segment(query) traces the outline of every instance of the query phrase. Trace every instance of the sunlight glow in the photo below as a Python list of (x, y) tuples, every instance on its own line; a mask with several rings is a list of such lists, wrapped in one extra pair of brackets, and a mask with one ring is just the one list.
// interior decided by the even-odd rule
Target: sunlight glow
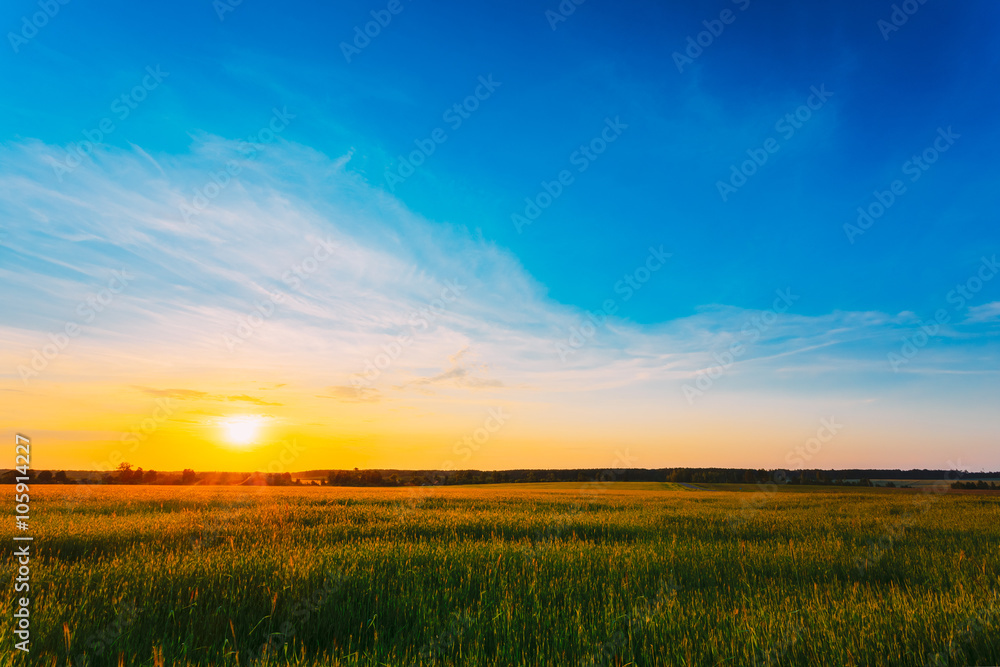
[(246, 416), (242, 417), (237, 417), (228, 419), (222, 422), (222, 426), (225, 432), (226, 438), (230, 444), (242, 446), (250, 445), (255, 443), (261, 423), (261, 419), (257, 417)]

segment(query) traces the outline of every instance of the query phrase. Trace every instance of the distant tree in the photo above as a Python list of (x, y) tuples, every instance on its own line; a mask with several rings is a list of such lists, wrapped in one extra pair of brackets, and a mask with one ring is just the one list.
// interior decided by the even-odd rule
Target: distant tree
[(196, 481), (197, 477), (195, 471), (192, 469), (183, 469), (181, 477), (181, 484), (187, 485), (192, 484)]
[(40, 472), (37, 478), (36, 482), (43, 484), (48, 484), (52, 483), (53, 475), (52, 471), (45, 470)]
[(147, 484), (152, 484), (156, 482), (157, 478), (157, 472), (154, 470), (148, 470), (144, 475), (142, 481)]
[(125, 484), (132, 483), (133, 477), (133, 465), (127, 462), (121, 462), (116, 469), (118, 474), (115, 477), (112, 483)]
[(59, 471), (55, 473), (54, 480), (56, 483), (63, 484), (71, 483), (70, 482), (65, 471)]

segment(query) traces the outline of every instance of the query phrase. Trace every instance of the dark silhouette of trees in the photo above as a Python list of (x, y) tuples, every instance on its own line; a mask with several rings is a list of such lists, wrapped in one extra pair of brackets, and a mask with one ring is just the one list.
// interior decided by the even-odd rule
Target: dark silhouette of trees
[(266, 475), (266, 484), (269, 486), (288, 486), (293, 484), (290, 473), (286, 472), (282, 474), (276, 473), (270, 473)]
[(1000, 490), (1000, 486), (995, 482), (988, 482), (983, 480), (965, 482), (957, 481), (951, 484), (951, 489), (978, 490), (989, 490), (993, 491)]
[(356, 468), (352, 471), (344, 470), (329, 471), (327, 478), (328, 485), (341, 486), (394, 486), (398, 484), (398, 478), (393, 484), (394, 476), (384, 480), (382, 473), (376, 470), (366, 470), (362, 471)]
[[(948, 481), (954, 489), (1000, 491), (1000, 472), (960, 472), (949, 470), (879, 470), (871, 469), (827, 470), (811, 469), (803, 470), (724, 468), (592, 469), (483, 471), (477, 470), (363, 470), (358, 468), (337, 470), (311, 471), (302, 479), (293, 479), (290, 472), (268, 473), (212, 472), (197, 474), (189, 467), (181, 473), (160, 473), (121, 462), (114, 471), (92, 474), (78, 481), (71, 479), (65, 471), (29, 471), (31, 482), (39, 484), (62, 484), (91, 483), (133, 485), (139, 484), (228, 485), (247, 484), (252, 480), (255, 485), (285, 486), (318, 485), (326, 486), (379, 487), (554, 482), (585, 484), (599, 484), (622, 481), (744, 485), (830, 485), (862, 487), (908, 488), (911, 480)], [(0, 483), (13, 483), (15, 470), (0, 473)], [(973, 481), (954, 481), (975, 476)]]
[(143, 472), (141, 467), (134, 471), (131, 463), (125, 462), (121, 462), (116, 470), (119, 472), (112, 483), (125, 484), (136, 484), (142, 481)]

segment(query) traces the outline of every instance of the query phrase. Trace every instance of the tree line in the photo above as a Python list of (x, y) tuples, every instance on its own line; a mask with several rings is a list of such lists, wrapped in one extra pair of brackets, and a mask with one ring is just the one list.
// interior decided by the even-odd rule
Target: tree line
[(1000, 485), (995, 482), (987, 482), (983, 480), (963, 482), (958, 481), (951, 484), (951, 489), (974, 490), (1000, 490)]
[[(513, 470), (503, 471), (455, 470), (374, 470), (348, 469), (307, 471), (294, 478), (291, 473), (231, 472), (196, 472), (192, 469), (169, 473), (145, 470), (124, 461), (113, 471), (87, 473), (85, 477), (75, 481), (64, 471), (30, 471), (31, 483), (42, 484), (175, 485), (334, 486), (382, 487), (448, 485), (561, 482), (667, 482), (687, 484), (765, 484), (875, 486), (874, 480), (889, 480), (890, 485), (905, 486), (904, 480), (957, 480), (950, 486), (957, 489), (1000, 490), (998, 483), (982, 481), (959, 481), (964, 477), (1000, 479), (1000, 472), (972, 473), (947, 470), (888, 470), (866, 469), (834, 470), (804, 470), (712, 468)], [(0, 475), (0, 483), (12, 483), (16, 471), (8, 471)]]

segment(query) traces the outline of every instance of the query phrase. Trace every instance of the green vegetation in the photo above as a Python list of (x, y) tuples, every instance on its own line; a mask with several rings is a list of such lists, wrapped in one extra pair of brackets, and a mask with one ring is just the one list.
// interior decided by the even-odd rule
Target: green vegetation
[[(732, 491), (697, 491), (674, 484), (642, 483), (552, 483), (433, 488), (54, 486), (32, 487), (32, 665), (581, 665), (1000, 665), (1000, 497), (865, 488)], [(9, 621), (0, 628), (0, 640), (8, 649), (14, 642)], [(3, 572), (14, 572), (17, 563), (7, 548)]]

